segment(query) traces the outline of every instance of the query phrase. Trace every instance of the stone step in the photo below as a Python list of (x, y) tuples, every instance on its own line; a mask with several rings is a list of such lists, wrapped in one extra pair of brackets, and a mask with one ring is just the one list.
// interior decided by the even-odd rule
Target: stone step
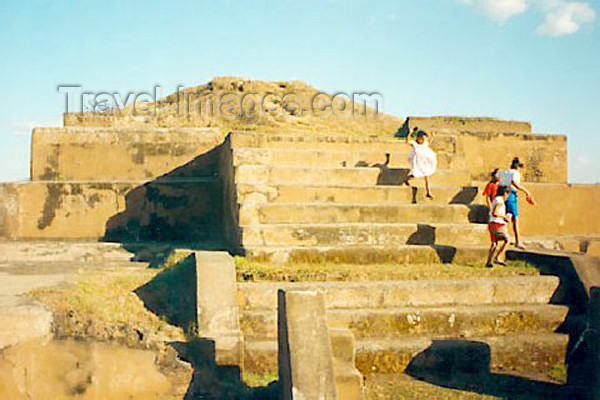
[(242, 226), (241, 231), (242, 242), (244, 246), (290, 246), (375, 245), (391, 246), (400, 244), (421, 245), (444, 244), (450, 245), (485, 246), (489, 241), (486, 224), (410, 224), (388, 223), (339, 223), (337, 224), (269, 224)]
[(51, 312), (38, 303), (28, 299), (15, 296), (0, 296), (0, 349), (25, 341), (36, 339), (47, 338), (51, 336), (51, 327), (53, 319)]
[[(270, 149), (266, 148), (235, 148), (233, 152), (233, 166), (246, 165), (300, 166), (305, 167), (323, 167), (334, 168), (347, 167), (386, 166), (391, 169), (400, 168), (410, 168), (408, 157), (411, 151), (411, 146), (395, 147), (392, 151), (370, 150), (320, 150), (289, 148)], [(447, 169), (466, 169), (466, 164), (464, 158), (454, 153), (444, 152), (437, 152), (438, 170)], [(390, 154), (390, 159), (386, 164), (386, 154)]]
[(339, 399), (350, 400), (364, 400), (363, 376), (353, 364), (345, 363), (334, 358), (334, 368), (336, 383)]
[(241, 310), (275, 310), (277, 306), (277, 289), (292, 290), (309, 290), (324, 291), (327, 309), (365, 309), (411, 307), (432, 307), (452, 305), (490, 305), (513, 304), (547, 304), (558, 287), (559, 278), (555, 276), (524, 276), (520, 277), (496, 278), (480, 278), (445, 280), (364, 281), (358, 282), (264, 282), (238, 283), (239, 304)]
[[(404, 139), (386, 139), (375, 137), (371, 137), (327, 136), (309, 133), (304, 135), (282, 134), (266, 134), (243, 132), (233, 132), (230, 137), (232, 149), (253, 147), (257, 148), (288, 149), (321, 150), (373, 151), (393, 152), (408, 147), (405, 143)], [(431, 140), (431, 147), (437, 151), (444, 151), (456, 153), (456, 137), (445, 135), (441, 135)]]
[[(550, 333), (537, 333), (533, 334), (514, 334), (503, 336), (493, 336), (472, 338), (468, 340), (460, 339), (442, 339), (422, 337), (407, 337), (390, 340), (361, 340), (356, 342), (356, 366), (363, 375), (378, 373), (403, 373), (412, 361), (414, 370), (421, 366), (438, 367), (455, 370), (459, 369), (474, 373), (473, 368), (482, 369), (487, 367), (496, 372), (537, 373), (548, 372), (556, 363), (564, 363), (568, 340), (568, 335)], [(245, 370), (260, 373), (272, 373), (277, 371), (277, 341), (245, 341)]]
[(339, 398), (347, 400), (364, 400), (363, 385), (363, 379), (362, 374), (355, 368), (355, 340), (354, 336), (350, 330), (345, 328), (330, 328), (329, 330), (332, 349), (333, 363), (337, 389)]
[[(241, 184), (302, 185), (345, 186), (396, 186), (405, 185), (410, 170), (406, 168), (346, 167), (335, 168), (299, 166), (295, 167), (252, 165), (240, 165), (235, 168), (236, 182)], [(440, 170), (429, 178), (431, 186), (457, 186), (470, 184), (471, 174), (466, 170)], [(412, 181), (419, 181), (418, 178)]]
[(344, 223), (411, 223), (415, 224), (440, 223), (466, 223), (470, 221), (471, 208), (465, 205), (447, 205), (425, 204), (408, 205), (404, 204), (394, 205), (340, 204), (306, 203), (274, 203), (272, 204), (262, 204), (255, 207), (241, 207), (239, 214), (240, 225), (267, 224), (292, 224), (325, 223), (329, 224)]
[(569, 338), (568, 335), (552, 333), (528, 333), (512, 335), (472, 338), (468, 340), (458, 339), (448, 339), (442, 340), (410, 337), (378, 341), (356, 341), (357, 357), (356, 366), (363, 374), (376, 373), (401, 373), (405, 371), (411, 361), (420, 358), (415, 364), (425, 367), (432, 364), (442, 367), (446, 366), (461, 365), (472, 369), (474, 364), (485, 367), (487, 363), (492, 371), (501, 372), (542, 373), (546, 372), (559, 363), (564, 363)]
[(244, 246), (239, 252), (254, 261), (279, 263), (294, 262), (319, 263), (326, 262), (357, 264), (390, 263), (407, 264), (449, 263), (468, 264), (483, 264), (489, 251), (487, 247), (435, 245), (430, 246), (414, 245), (380, 246), (375, 245), (365, 246), (354, 245), (350, 246), (341, 246), (336, 246)]
[[(357, 339), (391, 339), (401, 336), (414, 336), (457, 337), (466, 338), (481, 336), (503, 335), (513, 333), (552, 333), (562, 324), (568, 314), (568, 307), (548, 304), (488, 304), (484, 305), (468, 305), (425, 307), (405, 307), (362, 309), (329, 309), (327, 313), (329, 325), (333, 327), (349, 328)], [(275, 310), (245, 310), (241, 316), (241, 324), (244, 336), (248, 340), (277, 339), (277, 314)]]
[(282, 184), (278, 185), (237, 183), (237, 190), (239, 204), (255, 202), (302, 203), (368, 204), (408, 204), (416, 202), (420, 204), (470, 204), (474, 202), (483, 201), (481, 194), (481, 189), (475, 186), (436, 186), (431, 189), (434, 196), (433, 200), (426, 198), (423, 180), (415, 180), (413, 185), (416, 189), (406, 186), (343, 186), (339, 185), (321, 186), (309, 184), (301, 185)]

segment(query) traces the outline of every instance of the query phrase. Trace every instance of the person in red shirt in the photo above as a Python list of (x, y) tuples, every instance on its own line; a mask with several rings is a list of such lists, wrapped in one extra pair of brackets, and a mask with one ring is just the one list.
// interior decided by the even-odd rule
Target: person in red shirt
[(482, 194), (485, 198), (487, 206), (491, 209), (491, 205), (496, 196), (499, 185), (499, 179), (497, 175), (498, 171), (497, 167), (491, 174), (491, 180), (487, 184)]

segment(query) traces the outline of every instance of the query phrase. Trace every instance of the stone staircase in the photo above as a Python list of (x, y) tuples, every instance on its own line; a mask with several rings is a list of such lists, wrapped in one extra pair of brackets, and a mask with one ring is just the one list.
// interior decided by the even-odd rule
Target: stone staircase
[(555, 333), (566, 317), (569, 308), (548, 303), (559, 285), (559, 278), (552, 276), (493, 278), (429, 281), (335, 282), (305, 283), (238, 283), (242, 331), (245, 338), (245, 368), (258, 373), (277, 371), (277, 327), (276, 294), (278, 287), (287, 290), (309, 289), (324, 291), (330, 328), (349, 328), (356, 339), (356, 365), (362, 374), (403, 372), (415, 357), (442, 342), (454, 352), (461, 352), (463, 348), (482, 346), (486, 349), (492, 371), (530, 375), (546, 372), (555, 364), (564, 362), (568, 339), (567, 335)]
[[(436, 137), (433, 143), (439, 157), (439, 167), (431, 182), (435, 196), (434, 200), (425, 199), (422, 182), (414, 181), (415, 187), (406, 186), (409, 147), (399, 140), (314, 136), (268, 135), (233, 132), (225, 142), (231, 151), (232, 167), (230, 182), (235, 200), (231, 226), (240, 228), (233, 234), (240, 251), (251, 258), (276, 261), (330, 259), (339, 261), (341, 252), (347, 262), (360, 262), (360, 255), (352, 256), (359, 248), (385, 253), (388, 261), (406, 261), (406, 254), (420, 255), (422, 262), (448, 260), (434, 248), (455, 247), (481, 247), (487, 244), (485, 221), (486, 208), (475, 203), (479, 189), (471, 184), (471, 174), (465, 168), (465, 159), (456, 147), (455, 138), (451, 136)], [(411, 248), (420, 245), (431, 246), (418, 249)]]

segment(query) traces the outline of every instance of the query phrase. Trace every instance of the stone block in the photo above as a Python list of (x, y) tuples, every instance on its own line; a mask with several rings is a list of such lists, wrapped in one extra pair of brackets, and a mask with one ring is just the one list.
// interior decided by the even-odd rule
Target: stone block
[(221, 365), (230, 365), (239, 366), (243, 365), (243, 339), (240, 330), (235, 267), (231, 256), (225, 252), (194, 251), (191, 255), (170, 268), (160, 273), (151, 281), (134, 291), (140, 297), (149, 310), (166, 319), (169, 323), (182, 327), (186, 332), (196, 333), (198, 337), (207, 341), (214, 341), (215, 363)]
[(586, 254), (591, 256), (600, 257), (600, 241), (598, 240), (593, 240), (595, 241), (590, 241), (588, 245)]
[(363, 378), (362, 374), (352, 365), (335, 360), (334, 365), (336, 373), (336, 385), (338, 393), (340, 399), (347, 400), (364, 400)]
[(355, 343), (354, 336), (351, 330), (346, 328), (331, 328), (330, 331), (331, 342), (334, 360), (334, 367), (337, 391), (340, 399), (349, 400), (360, 400), (364, 399), (363, 379), (362, 374), (355, 368)]
[(279, 290), (278, 295), (278, 318), (279, 380), (282, 386), (282, 400), (307, 400), (312, 399), (337, 400), (338, 396), (336, 387), (333, 360), (333, 355), (326, 315), (325, 300), (322, 294), (316, 291), (289, 291)]
[(560, 249), (560, 250), (568, 252), (576, 253), (580, 253), (581, 251), (581, 240), (577, 239), (563, 238), (559, 238), (558, 242)]
[(233, 155), (233, 166), (244, 165), (268, 165), (271, 161), (271, 153), (268, 149), (254, 148), (239, 148), (234, 150)]
[(195, 251), (194, 256), (196, 268), (197, 329), (199, 337), (215, 340), (216, 354), (216, 364), (243, 365), (243, 341), (240, 331), (235, 268), (232, 256), (225, 252)]
[(29, 341), (34, 339), (47, 338), (51, 336), (52, 313), (42, 306), (31, 301), (12, 296), (8, 297), (0, 297), (0, 349), (17, 344), (17, 343)]
[(346, 328), (330, 328), (330, 334), (332, 347), (333, 357), (342, 361), (347, 362), (353, 365), (355, 361), (355, 340), (351, 330)]
[(242, 165), (235, 167), (235, 177), (237, 183), (252, 184), (266, 184), (269, 180), (269, 168), (265, 166), (259, 165)]

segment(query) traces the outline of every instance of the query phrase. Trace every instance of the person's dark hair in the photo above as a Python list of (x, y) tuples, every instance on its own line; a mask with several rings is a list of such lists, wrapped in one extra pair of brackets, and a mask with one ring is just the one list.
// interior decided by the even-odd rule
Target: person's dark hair
[(492, 179), (496, 177), (498, 172), (500, 171), (498, 170), (500, 169), (496, 168), (491, 172), (491, 177)]
[(421, 130), (417, 132), (417, 138), (426, 137), (428, 136), (426, 132)]
[(517, 167), (517, 166), (522, 168), (523, 166), (524, 168), (524, 164), (520, 161), (519, 157), (514, 157), (511, 163), (511, 169), (513, 169)]
[(505, 186), (501, 186), (497, 188), (496, 196), (503, 196), (507, 193), (508, 189), (509, 188)]

